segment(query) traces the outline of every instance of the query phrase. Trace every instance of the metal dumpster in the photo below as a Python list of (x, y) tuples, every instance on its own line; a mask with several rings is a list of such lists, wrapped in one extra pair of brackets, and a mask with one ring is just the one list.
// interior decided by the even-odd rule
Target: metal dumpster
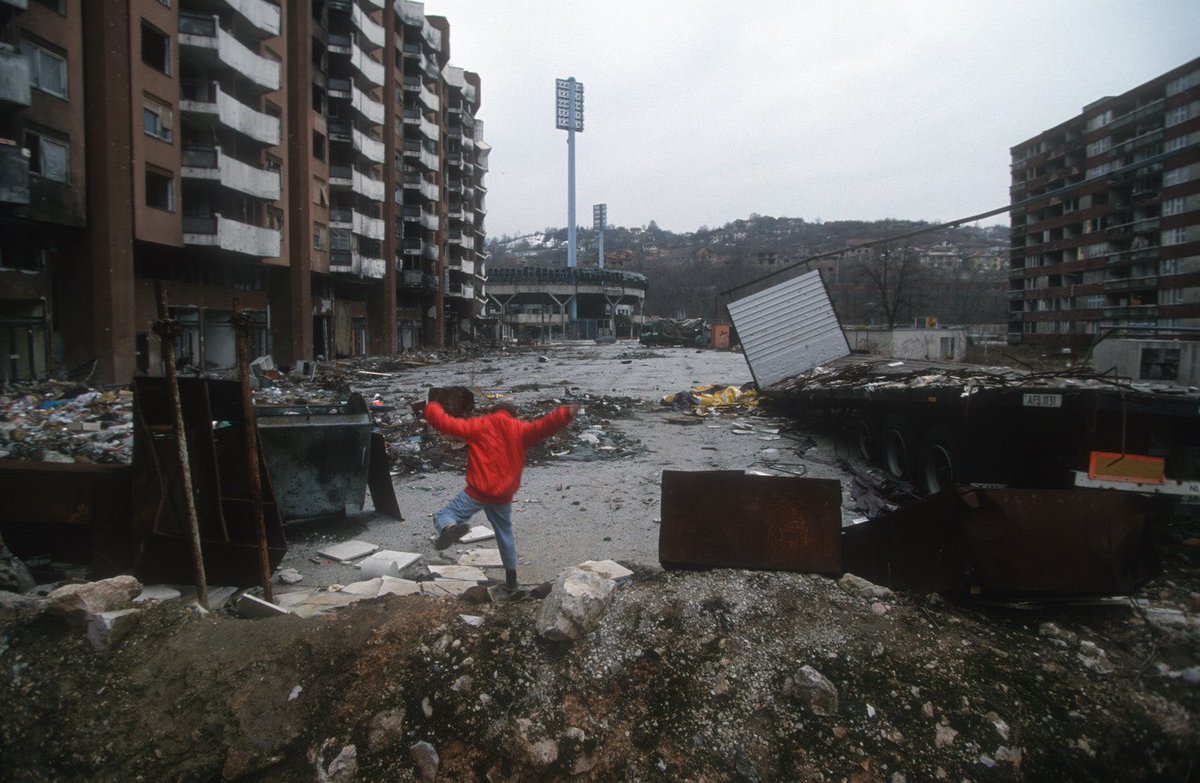
[(320, 406), (263, 406), (255, 408), (259, 437), (281, 518), (285, 521), (356, 514), (362, 512), (367, 488), (371, 425), (367, 406), (361, 395), (353, 394), (346, 402)]

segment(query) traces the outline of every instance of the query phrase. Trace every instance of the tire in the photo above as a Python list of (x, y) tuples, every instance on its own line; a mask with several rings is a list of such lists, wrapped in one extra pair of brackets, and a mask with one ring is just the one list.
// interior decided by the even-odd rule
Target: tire
[(883, 465), (894, 478), (910, 481), (915, 477), (919, 453), (919, 444), (916, 429), (908, 418), (898, 414), (890, 414), (884, 418), (881, 433), (881, 453)]
[(851, 453), (864, 463), (873, 465), (878, 464), (880, 452), (880, 428), (877, 419), (856, 416), (849, 421), (847, 428)]
[(950, 425), (942, 423), (932, 427), (923, 439), (918, 470), (918, 478), (920, 486), (931, 494), (952, 490), (956, 485), (965, 483), (969, 480), (963, 439), (957, 429)]

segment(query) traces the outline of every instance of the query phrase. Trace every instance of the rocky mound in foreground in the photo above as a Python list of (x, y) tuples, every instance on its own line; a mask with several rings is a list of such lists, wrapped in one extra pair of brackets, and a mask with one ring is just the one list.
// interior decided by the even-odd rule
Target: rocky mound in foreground
[(1174, 669), (1170, 661), (1194, 661), (1200, 642), (1191, 617), (1159, 619), (1130, 607), (1036, 613), (961, 607), (934, 597), (901, 596), (858, 580), (742, 571), (665, 573), (618, 587), (595, 601), (593, 618), (578, 640), (548, 641), (542, 601), (514, 600), (477, 606), (451, 598), (392, 596), (361, 602), (324, 617), (247, 620), (166, 604), (148, 608), (125, 638), (103, 650), (54, 613), (22, 603), (5, 611), (0, 658), (0, 767), (12, 780), (433, 780), (814, 780), (1183, 780), (1200, 752), (1200, 689), (1193, 669)]

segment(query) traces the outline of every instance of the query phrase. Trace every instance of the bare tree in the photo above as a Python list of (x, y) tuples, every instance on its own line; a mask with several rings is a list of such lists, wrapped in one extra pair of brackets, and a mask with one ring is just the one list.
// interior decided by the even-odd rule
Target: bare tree
[(862, 277), (867, 294), (866, 309), (879, 315), (887, 327), (891, 328), (912, 317), (922, 303), (927, 276), (921, 266), (916, 253), (907, 246), (896, 247), (884, 245), (876, 249), (869, 258), (855, 262), (855, 272)]

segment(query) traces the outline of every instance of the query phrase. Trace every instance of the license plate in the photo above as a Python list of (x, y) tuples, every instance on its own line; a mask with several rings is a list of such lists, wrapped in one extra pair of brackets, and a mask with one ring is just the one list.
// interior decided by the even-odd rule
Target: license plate
[(1057, 408), (1062, 408), (1062, 394), (1027, 393), (1023, 395), (1023, 406), (1028, 407)]

